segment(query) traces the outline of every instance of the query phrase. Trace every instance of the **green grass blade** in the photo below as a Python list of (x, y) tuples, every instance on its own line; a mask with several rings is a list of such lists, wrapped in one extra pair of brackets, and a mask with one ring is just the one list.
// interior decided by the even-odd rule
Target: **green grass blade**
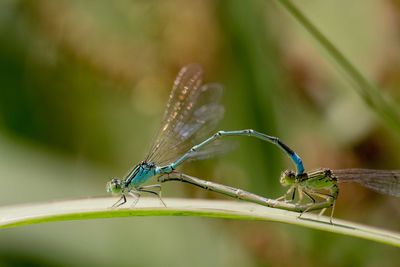
[(97, 198), (70, 200), (49, 203), (9, 206), (0, 208), (0, 228), (8, 228), (41, 223), (72, 220), (85, 220), (103, 218), (123, 217), (146, 216), (191, 216), (248, 220), (270, 221), (286, 223), (361, 238), (383, 243), (394, 246), (400, 247), (400, 234), (380, 229), (362, 225), (338, 219), (334, 219), (334, 224), (330, 225), (328, 217), (319, 217), (314, 214), (306, 214), (299, 220), (298, 213), (281, 210), (244, 202), (232, 201), (209, 200), (175, 199), (165, 198), (167, 208), (163, 207), (156, 198), (141, 198), (135, 209), (124, 206), (123, 208), (113, 209), (109, 207), (117, 200), (109, 197), (105, 198)]
[(369, 81), (343, 54), (327, 37), (323, 35), (323, 34), (290, 0), (279, 0), (277, 1), (304, 27), (320, 44), (336, 62), (350, 79), (352, 83), (353, 87), (367, 105), (371, 107), (387, 124), (400, 133), (400, 114), (398, 108), (392, 99), (384, 96), (377, 87), (377, 86)]

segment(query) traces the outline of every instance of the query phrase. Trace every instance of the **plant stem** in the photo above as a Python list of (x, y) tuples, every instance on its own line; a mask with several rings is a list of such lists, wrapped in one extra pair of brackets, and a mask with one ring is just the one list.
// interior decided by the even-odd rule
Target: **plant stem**
[(400, 132), (400, 115), (397, 106), (393, 103), (392, 99), (385, 98), (377, 87), (368, 80), (344, 55), (327, 37), (323, 35), (311, 21), (289, 0), (277, 0), (321, 45), (342, 69), (344, 72), (351, 80), (353, 87), (364, 101), (368, 105), (384, 119), (384, 121), (398, 132)]

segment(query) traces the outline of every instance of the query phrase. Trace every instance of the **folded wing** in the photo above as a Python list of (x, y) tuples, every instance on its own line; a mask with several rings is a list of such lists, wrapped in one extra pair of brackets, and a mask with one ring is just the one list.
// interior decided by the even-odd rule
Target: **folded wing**
[[(172, 162), (184, 154), (194, 145), (209, 137), (223, 116), (224, 110), (223, 106), (219, 103), (223, 90), (221, 85), (217, 84), (210, 84), (202, 85), (202, 70), (200, 66), (192, 64), (181, 69), (174, 83), (162, 121), (161, 127), (145, 161), (150, 161), (159, 164), (167, 164)], [(198, 158), (203, 158), (205, 154), (198, 152)], [(196, 159), (196, 152), (191, 157), (191, 159)], [(212, 150), (216, 152), (217, 148)]]
[(378, 192), (381, 193), (390, 195), (400, 197), (400, 170), (384, 170), (362, 169), (342, 169), (340, 170), (332, 170), (333, 174), (337, 177), (339, 182), (353, 182), (361, 184), (361, 185)]

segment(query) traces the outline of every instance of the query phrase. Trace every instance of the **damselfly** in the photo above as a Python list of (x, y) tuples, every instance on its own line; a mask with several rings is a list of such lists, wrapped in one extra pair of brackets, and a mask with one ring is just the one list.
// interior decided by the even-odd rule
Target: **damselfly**
[[(161, 198), (161, 185), (157, 184), (144, 186), (143, 184), (151, 178), (155, 176), (172, 173), (181, 164), (187, 160), (203, 159), (221, 151), (223, 147), (216, 140), (224, 136), (252, 136), (275, 144), (287, 154), (296, 166), (299, 175), (305, 171), (300, 157), (291, 149), (277, 138), (260, 133), (253, 130), (225, 131), (220, 131), (205, 139), (216, 126), (219, 120), (223, 117), (224, 109), (219, 102), (222, 95), (222, 86), (214, 83), (202, 85), (202, 70), (200, 66), (193, 64), (182, 68), (176, 79), (168, 101), (160, 129), (147, 157), (133, 168), (124, 179), (115, 178), (108, 182), (106, 188), (108, 192), (122, 196), (113, 206), (119, 206), (126, 203), (126, 193), (136, 198), (133, 205), (137, 203), (141, 191), (157, 195), (165, 206)], [(159, 192), (152, 191), (155, 187)]]
[(277, 208), (291, 211), (300, 212), (318, 210), (322, 209), (326, 207), (326, 203), (308, 203), (290, 202), (277, 200), (264, 197), (258, 195), (244, 190), (206, 180), (201, 179), (182, 173), (174, 172), (169, 174), (163, 175), (158, 178), (158, 181), (161, 183), (172, 181), (177, 181), (186, 183), (191, 184), (210, 191), (222, 194), (227, 196), (254, 203), (269, 207)]
[[(373, 190), (388, 195), (400, 197), (400, 170), (383, 170), (361, 169), (342, 169), (338, 170), (322, 169), (316, 170), (301, 174), (297, 174), (292, 171), (284, 171), (281, 176), (280, 181), (282, 185), (291, 187), (282, 198), (274, 199), (270, 199), (236, 188), (204, 180), (179, 173), (173, 173), (159, 177), (159, 182), (178, 181), (185, 182), (205, 189), (232, 197), (266, 206), (271, 207), (298, 212), (302, 214), (308, 211), (321, 210), (320, 215), (328, 208), (332, 207), (330, 219), (330, 224), (332, 221), (334, 206), (339, 192), (337, 183), (346, 182), (355, 182)], [(305, 194), (312, 202), (304, 203), (301, 201)], [(296, 190), (299, 194), (299, 200), (295, 201)], [(316, 201), (316, 197), (322, 198), (322, 201)], [(288, 195), (291, 195), (291, 199), (286, 202)]]
[[(290, 200), (294, 202), (296, 191), (299, 193), (299, 202), (305, 196), (309, 198), (313, 204), (317, 203), (315, 198), (318, 197), (322, 199), (318, 204), (325, 203), (325, 207), (321, 211), (321, 215), (327, 207), (332, 207), (331, 216), (331, 221), (332, 219), (335, 205), (339, 192), (338, 183), (354, 182), (380, 193), (400, 197), (400, 170), (384, 170), (362, 169), (342, 169), (334, 170), (323, 168), (325, 169), (319, 169), (298, 175), (294, 171), (287, 170), (283, 172), (280, 179), (280, 183), (284, 186), (291, 186), (285, 195), (278, 199), (287, 199), (287, 196), (291, 195)], [(302, 211), (305, 212), (310, 209)]]

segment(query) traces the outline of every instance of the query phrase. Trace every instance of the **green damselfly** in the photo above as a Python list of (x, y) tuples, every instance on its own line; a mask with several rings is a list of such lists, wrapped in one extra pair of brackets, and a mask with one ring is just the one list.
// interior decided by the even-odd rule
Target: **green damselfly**
[[(290, 186), (289, 190), (281, 197), (277, 199), (270, 199), (236, 188), (192, 177), (185, 174), (174, 172), (160, 177), (159, 180), (162, 183), (170, 181), (179, 181), (184, 182), (215, 192), (239, 199), (270, 207), (282, 209), (301, 213), (299, 217), (305, 212), (317, 210), (321, 210), (320, 215), (328, 208), (332, 207), (330, 222), (332, 223), (334, 208), (339, 192), (338, 183), (354, 182), (377, 192), (393, 196), (400, 197), (400, 170), (384, 170), (362, 169), (343, 169), (333, 170), (324, 168), (311, 171), (301, 174), (297, 174), (293, 171), (287, 170), (283, 172), (280, 179), (280, 183), (284, 186)], [(307, 203), (302, 202), (305, 195), (311, 201)], [(299, 200), (295, 200), (296, 191), (299, 195)], [(322, 199), (318, 202), (316, 198)]]

